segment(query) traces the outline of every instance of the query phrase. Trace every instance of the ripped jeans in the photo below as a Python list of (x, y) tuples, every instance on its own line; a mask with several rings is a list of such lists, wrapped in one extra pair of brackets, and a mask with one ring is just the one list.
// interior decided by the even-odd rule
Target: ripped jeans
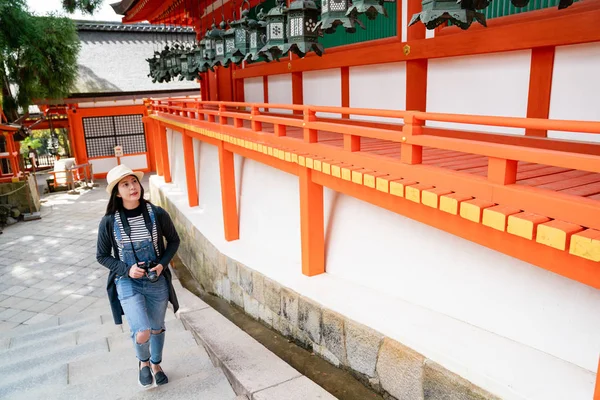
[[(150, 361), (154, 364), (159, 364), (162, 360), (162, 354), (165, 337), (165, 326), (164, 322), (169, 293), (167, 279), (161, 274), (158, 281), (154, 283), (150, 282), (146, 276), (138, 279), (133, 279), (127, 276), (116, 278), (117, 293), (126, 318), (129, 324), (137, 358), (142, 362)], [(137, 343), (136, 337), (138, 332), (151, 330), (149, 342)], [(160, 334), (153, 334), (152, 331), (160, 331)]]

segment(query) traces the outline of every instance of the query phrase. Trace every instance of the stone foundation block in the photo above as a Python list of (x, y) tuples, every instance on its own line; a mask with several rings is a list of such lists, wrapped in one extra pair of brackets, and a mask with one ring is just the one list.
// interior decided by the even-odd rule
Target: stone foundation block
[(273, 327), (273, 325), (274, 313), (268, 308), (262, 304), (260, 304), (259, 307), (259, 319), (264, 322), (267, 326), (272, 327)]
[(219, 254), (219, 258), (217, 266), (218, 270), (219, 273), (225, 275), (227, 274), (227, 263), (228, 257), (223, 254)]
[(376, 368), (377, 358), (383, 335), (378, 332), (363, 325), (347, 320), (346, 319), (344, 328), (345, 332), (345, 338), (347, 358), (349, 367), (354, 370), (369, 377), (374, 377)]
[(426, 400), (442, 399), (447, 400), (498, 400), (499, 398), (477, 387), (470, 382), (449, 371), (438, 364), (430, 360), (425, 360), (423, 372), (423, 398)]
[(273, 280), (264, 277), (264, 305), (270, 309), (274, 313), (280, 316), (281, 312), (281, 286)]
[(322, 310), (318, 304), (300, 296), (298, 304), (298, 319), (299, 317), (298, 325), (301, 330), (307, 333), (309, 337), (314, 343), (319, 344), (321, 343), (321, 334)]
[(281, 291), (281, 315), (290, 323), (294, 326), (298, 326), (298, 294), (284, 287)]
[(229, 279), (231, 282), (239, 285), (240, 280), (239, 279), (238, 270), (238, 266), (236, 261), (230, 258), (227, 258), (226, 266), (227, 268), (227, 275)]
[(236, 305), (241, 308), (245, 307), (244, 306), (244, 300), (243, 293), (244, 293), (242, 289), (238, 284), (231, 282), (231, 301)]
[(254, 294), (253, 293), (253, 287), (252, 270), (242, 264), (238, 263), (238, 267), (239, 283), (243, 290), (250, 295)]
[(423, 371), (424, 357), (418, 353), (389, 338), (383, 340), (379, 354), (376, 369), (382, 388), (393, 396), (399, 399), (409, 399), (420, 400), (424, 399), (423, 388)]
[(328, 352), (332, 354), (339, 363), (346, 364), (347, 359), (346, 355), (344, 327), (344, 320), (342, 316), (334, 312), (327, 310), (323, 310), (321, 334), (322, 335), (321, 344), (326, 348)]
[(264, 290), (264, 276), (261, 274), (255, 271), (252, 272), (253, 292), (253, 296), (258, 302), (263, 304), (265, 303)]
[(337, 357), (330, 351), (329, 351), (327, 347), (320, 345), (313, 347), (313, 351), (329, 362), (339, 368), (342, 364), (338, 357)]
[(257, 320), (259, 319), (259, 302), (251, 296), (244, 292), (243, 294), (244, 308), (245, 312)]

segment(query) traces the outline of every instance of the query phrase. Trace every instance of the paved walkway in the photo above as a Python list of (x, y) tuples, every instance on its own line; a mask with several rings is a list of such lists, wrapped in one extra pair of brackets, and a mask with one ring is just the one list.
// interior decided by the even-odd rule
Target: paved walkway
[[(169, 309), (166, 316), (167, 340), (164, 364), (170, 384), (145, 390), (135, 384), (137, 377), (135, 358), (127, 324), (114, 326), (105, 289), (108, 270), (98, 264), (95, 258), (98, 225), (108, 201), (108, 196), (103, 186), (75, 195), (63, 193), (45, 195), (40, 220), (19, 223), (6, 227), (0, 238), (0, 381), (0, 398), (20, 400), (80, 398), (106, 400), (118, 398), (136, 400), (199, 398), (207, 400), (299, 400), (310, 399), (335, 400), (333, 396), (287, 364), (204, 302), (182, 287), (175, 275), (173, 280), (181, 307), (177, 317)], [(149, 187), (147, 178), (142, 181), (145, 188)]]
[(108, 271), (95, 260), (97, 229), (108, 200), (106, 192), (101, 187), (86, 191), (81, 190), (82, 195), (70, 195), (63, 192), (45, 196), (46, 201), (42, 207), (42, 219), (32, 221), (22, 222), (6, 227), (0, 237), (0, 331), (13, 328), (21, 324), (33, 324), (53, 317), (78, 313), (89, 308), (103, 308), (110, 314), (105, 287)]

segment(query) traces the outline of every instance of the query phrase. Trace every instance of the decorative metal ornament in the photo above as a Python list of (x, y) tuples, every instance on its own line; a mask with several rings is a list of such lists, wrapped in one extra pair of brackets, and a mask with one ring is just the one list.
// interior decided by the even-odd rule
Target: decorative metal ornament
[(277, 0), (278, 4), (270, 10), (265, 17), (266, 27), (266, 43), (262, 49), (257, 54), (270, 61), (274, 59), (278, 60), (287, 53), (287, 50), (284, 51), (284, 46), (287, 42), (286, 17), (287, 8), (285, 6), (285, 0)]
[(321, 5), (321, 19), (315, 28), (329, 34), (335, 33), (337, 26), (342, 25), (348, 33), (352, 33), (356, 32), (356, 24), (358, 24), (364, 29), (366, 29), (362, 23), (357, 18), (355, 11), (350, 11), (350, 0), (322, 0)]
[(230, 22), (230, 27), (234, 32), (234, 47), (229, 59), (237, 65), (241, 64), (249, 50), (249, 25), (248, 25), (249, 4), (248, 0), (243, 1), (248, 5), (248, 8), (242, 11), (240, 19)]
[(287, 44), (283, 45), (282, 53), (292, 52), (303, 58), (307, 52), (314, 51), (317, 55), (322, 56), (324, 49), (322, 45), (318, 42), (318, 33), (316, 27), (318, 20), (319, 10), (313, 0), (296, 0), (291, 3), (287, 13)]
[[(201, 64), (201, 68), (202, 72), (206, 72), (209, 68), (210, 69), (214, 61), (215, 57), (215, 49), (214, 45), (215, 41), (210, 36), (211, 31), (207, 31), (206, 36), (202, 39), (201, 44), (203, 51), (203, 63)], [(214, 30), (216, 27), (213, 22), (212, 29)]]
[(353, 0), (352, 4), (346, 13), (347, 16), (353, 15), (357, 16), (358, 15), (365, 14), (368, 19), (372, 20), (376, 19), (377, 15), (381, 14), (388, 17), (387, 11), (384, 6), (384, 0)]
[(230, 24), (230, 28), (225, 31), (223, 35), (224, 47), (224, 62), (221, 64), (227, 68), (232, 61), (233, 55), (235, 51), (235, 36), (236, 30), (232, 28)]
[[(266, 24), (263, 20), (265, 16), (261, 9), (257, 15), (258, 20), (250, 19), (247, 20), (248, 30), (249, 44), (249, 48), (247, 53), (244, 58), (244, 61), (249, 62), (257, 61), (260, 57), (258, 54), (261, 49), (263, 48), (266, 43)], [(267, 59), (266, 61), (271, 61)]]
[(209, 33), (209, 36), (211, 40), (211, 44), (214, 48), (215, 52), (215, 56), (211, 66), (211, 71), (215, 66), (226, 65), (225, 52), (225, 47), (224, 34), (226, 25), (225, 21), (221, 21), (220, 26), (219, 24), (220, 29), (217, 29), (213, 23), (213, 27)]
[(422, 0), (422, 11), (414, 15), (410, 22), (409, 27), (419, 21), (423, 22), (427, 29), (434, 29), (448, 20), (462, 29), (468, 29), (474, 20), (478, 21), (481, 25), (487, 26), (484, 14), (475, 10), (486, 8), (491, 0)]

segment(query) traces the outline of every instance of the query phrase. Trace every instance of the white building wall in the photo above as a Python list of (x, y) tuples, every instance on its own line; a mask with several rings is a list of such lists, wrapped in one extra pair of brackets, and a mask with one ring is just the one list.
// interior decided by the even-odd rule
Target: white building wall
[[(292, 79), (291, 74), (284, 74), (282, 75), (274, 75), (268, 77), (268, 93), (269, 103), (278, 104), (293, 104), (292, 91)], [(286, 113), (292, 113), (292, 110), (270, 109), (271, 112)]]
[[(600, 90), (600, 42), (567, 46), (556, 47), (549, 115), (549, 119), (564, 119), (600, 121), (600, 108), (598, 97)], [(552, 138), (600, 143), (600, 135), (594, 134), (549, 131), (547, 136)]]
[[(518, 51), (492, 54), (434, 59), (429, 60), (428, 67), (427, 96), (427, 111), (431, 112), (496, 116), (526, 117), (529, 86), (531, 55), (531, 50)], [(520, 135), (524, 135), (524, 129), (461, 124), (451, 124), (432, 121), (427, 123), (428, 126), (445, 127), (456, 129), (504, 133)]]
[(245, 102), (250, 103), (264, 103), (264, 94), (263, 77), (256, 77), (254, 78), (248, 78), (244, 79), (244, 92)]
[[(310, 105), (327, 106), (341, 107), (341, 69), (330, 69), (328, 70), (305, 72), (303, 74), (303, 98), (304, 104)], [(317, 113), (318, 117), (341, 118), (341, 114), (325, 113)]]
[[(349, 68), (350, 102), (350, 107), (357, 108), (364, 108), (394, 110), (406, 110), (406, 62), (388, 64), (353, 67)], [(357, 116), (351, 116), (351, 119), (377, 121), (391, 123), (401, 123), (403, 120), (379, 117)]]
[[(175, 184), (162, 186), (169, 196), (207, 238), (223, 253), (335, 311), (373, 328), (421, 353), (487, 390), (507, 399), (590, 399), (592, 394), (600, 347), (600, 291), (398, 215), (346, 196), (325, 189), (325, 214), (327, 273), (311, 279), (301, 274), (301, 262), (298, 179), (294, 176), (237, 156), (235, 162), (240, 220), (240, 240), (231, 242), (224, 241), (217, 149), (212, 145), (200, 144), (198, 181), (201, 206), (190, 209), (184, 192)], [(177, 149), (176, 133), (173, 148)]]

